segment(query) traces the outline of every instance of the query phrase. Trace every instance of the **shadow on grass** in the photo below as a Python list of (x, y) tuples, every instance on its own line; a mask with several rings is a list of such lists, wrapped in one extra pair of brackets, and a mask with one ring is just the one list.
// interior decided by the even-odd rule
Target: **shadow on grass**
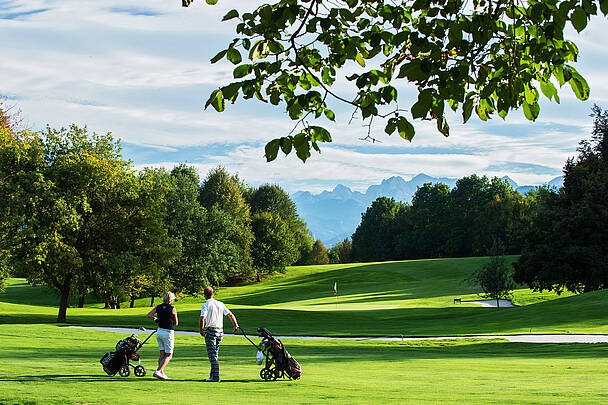
[[(121, 377), (100, 375), (88, 374), (41, 374), (37, 375), (29, 375), (11, 376), (10, 378), (0, 377), (0, 382), (39, 382), (60, 381), (97, 382), (115, 382), (118, 380), (121, 382), (136, 382), (144, 380), (151, 381), (157, 381), (157, 380), (149, 377), (125, 378)], [(255, 383), (264, 383), (265, 381), (258, 379), (223, 379), (222, 382)], [(204, 383), (203, 379), (199, 378), (185, 379), (176, 379), (172, 378), (169, 383), (182, 382), (199, 382)], [(279, 382), (282, 380), (278, 380), (274, 382)]]
[[(418, 308), (402, 308), (355, 311), (327, 309), (310, 311), (273, 308), (245, 308), (234, 310), (236, 317), (247, 332), (256, 335), (255, 330), (261, 326), (268, 328), (274, 335), (319, 336), (435, 336), (514, 333), (512, 331), (527, 332), (529, 328), (566, 329), (576, 331), (576, 325), (604, 325), (606, 306), (604, 299), (607, 293), (591, 296), (586, 300), (585, 294), (547, 302), (520, 307), (502, 309), (473, 307)], [(150, 323), (144, 318), (144, 310), (140, 315), (123, 313), (118, 310), (109, 310), (103, 314), (86, 312), (68, 312), (68, 325), (119, 327), (137, 328), (141, 326), (150, 327)], [(55, 323), (55, 315), (26, 312), (0, 315), (0, 324), (32, 324)], [(200, 314), (198, 309), (179, 311), (180, 330), (197, 331)], [(231, 333), (230, 326), (228, 322), (225, 332)]]
[[(293, 357), (306, 369), (306, 364), (344, 363), (367, 361), (371, 362), (384, 361), (391, 362), (408, 361), (421, 359), (486, 358), (524, 358), (533, 359), (546, 358), (550, 359), (569, 358), (608, 358), (608, 344), (567, 344), (509, 343), (503, 340), (476, 340), (417, 341), (391, 342), (365, 341), (326, 341), (321, 344), (309, 341), (285, 341), (285, 346)], [(41, 358), (74, 364), (75, 358), (81, 363), (96, 364), (99, 368), (99, 379), (117, 379), (104, 374), (98, 359), (112, 347), (104, 348), (102, 342), (95, 342), (96, 347), (36, 347), (22, 348), (16, 347), (10, 351), (10, 358), (14, 360), (34, 361)], [(222, 343), (220, 350), (220, 364), (235, 366), (252, 365), (256, 350), (244, 339), (240, 342), (234, 340)], [(186, 365), (207, 369), (209, 365), (204, 343), (194, 344), (183, 342), (181, 345), (178, 339), (175, 349), (175, 356), (171, 363), (172, 367)], [(145, 345), (140, 351), (143, 365), (155, 364), (158, 355), (157, 347)], [(88, 378), (92, 375), (68, 374), (56, 374), (57, 378)]]
[[(326, 298), (336, 281), (344, 294), (380, 294), (385, 292), (387, 286), (402, 287), (394, 291), (400, 293), (407, 297), (428, 298), (450, 294), (461, 294), (470, 293), (465, 286), (459, 286), (459, 281), (468, 276), (475, 266), (487, 259), (483, 258), (473, 259), (451, 259), (431, 261), (397, 262), (370, 264), (331, 270), (289, 278), (272, 284), (270, 288), (253, 292), (249, 292), (225, 298), (225, 302), (229, 304), (250, 305), (269, 305), (283, 302), (287, 298), (291, 301)], [(392, 300), (391, 296), (385, 298), (376, 296), (372, 301)]]

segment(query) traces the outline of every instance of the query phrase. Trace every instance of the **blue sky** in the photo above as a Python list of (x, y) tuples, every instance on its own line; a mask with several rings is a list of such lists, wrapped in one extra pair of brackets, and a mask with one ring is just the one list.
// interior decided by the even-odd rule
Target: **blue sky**
[[(541, 116), (535, 123), (527, 121), (521, 111), (512, 112), (505, 122), (500, 117), (486, 123), (473, 119), (464, 126), (455, 114), (450, 120), (451, 136), (444, 139), (430, 123), (415, 122), (417, 134), (412, 143), (384, 135), (380, 124), (372, 129), (381, 142), (373, 144), (361, 140), (367, 131), (359, 120), (348, 124), (352, 112), (336, 103), (337, 121), (330, 125), (334, 141), (304, 164), (293, 155), (266, 164), (263, 149), (267, 140), (288, 134), (294, 125), (282, 110), (252, 100), (229, 105), (224, 114), (202, 109), (206, 98), (213, 89), (230, 81), (232, 66), (227, 61), (211, 65), (209, 60), (231, 40), (235, 21), (220, 23), (221, 17), (232, 8), (247, 10), (261, 2), (252, 0), (221, 0), (217, 6), (208, 6), (199, 0), (185, 10), (178, 0), (95, 0), (34, 0), (22, 1), (0, 0), (0, 31), (3, 57), (0, 63), (0, 94), (22, 110), (22, 117), (29, 128), (37, 130), (49, 124), (56, 127), (77, 123), (99, 133), (110, 132), (123, 143), (125, 156), (139, 166), (161, 166), (169, 168), (182, 161), (194, 165), (203, 178), (210, 168), (221, 164), (251, 185), (278, 183), (289, 192), (304, 190), (316, 192), (333, 188), (338, 182), (360, 191), (391, 176), (401, 176), (408, 179), (419, 173), (440, 177), (460, 177), (472, 174), (507, 175), (520, 184), (540, 184), (560, 175), (566, 158), (575, 155), (579, 140), (589, 137), (591, 126), (589, 115), (593, 103), (608, 109), (607, 43), (608, 25), (605, 17), (596, 17), (582, 34), (573, 36), (580, 50), (578, 69), (591, 85), (590, 101), (577, 101), (568, 86), (561, 90), (561, 105), (542, 101)], [(406, 82), (398, 86), (402, 104), (409, 105), (416, 94)]]

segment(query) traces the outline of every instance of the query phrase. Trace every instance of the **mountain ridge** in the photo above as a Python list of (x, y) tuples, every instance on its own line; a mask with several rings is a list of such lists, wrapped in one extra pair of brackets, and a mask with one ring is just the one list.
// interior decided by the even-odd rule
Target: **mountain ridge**
[[(410, 180), (406, 180), (399, 176), (395, 176), (382, 180), (380, 184), (370, 185), (365, 192), (355, 191), (342, 184), (337, 184), (332, 191), (325, 190), (318, 194), (314, 194), (308, 191), (298, 191), (291, 194), (299, 215), (307, 224), (314, 238), (320, 239), (327, 248), (353, 234), (360, 222), (361, 216), (376, 198), (383, 196), (391, 197), (398, 201), (411, 203), (413, 197), (417, 189), (425, 183), (442, 183), (453, 189), (459, 179), (443, 177), (433, 177), (420, 172)], [(515, 189), (524, 195), (537, 186), (527, 185), (519, 186), (516, 182), (507, 176), (503, 176), (501, 179), (508, 182)], [(559, 176), (544, 185), (560, 188), (563, 184), (563, 177)]]

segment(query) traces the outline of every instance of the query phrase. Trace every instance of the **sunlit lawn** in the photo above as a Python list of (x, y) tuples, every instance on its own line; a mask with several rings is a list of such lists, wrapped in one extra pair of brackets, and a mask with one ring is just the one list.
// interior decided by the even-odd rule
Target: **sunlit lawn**
[[(258, 375), (260, 367), (255, 364), (255, 349), (241, 337), (226, 337), (220, 352), (222, 380), (221, 384), (211, 384), (200, 381), (208, 376), (208, 363), (201, 338), (194, 336), (177, 336), (175, 357), (166, 370), (172, 381), (158, 381), (150, 377), (108, 377), (98, 362), (102, 354), (111, 349), (124, 334), (65, 328), (51, 325), (0, 325), (0, 356), (5, 364), (0, 369), (0, 403), (17, 403), (182, 404), (217, 403), (223, 404), (262, 403), (379, 403), (459, 403), (476, 404), (499, 403), (606, 403), (608, 399), (608, 344), (516, 344), (498, 340), (483, 340), (416, 342), (320, 341), (285, 340), (288, 349), (301, 364), (304, 372), (300, 381), (263, 382)], [(156, 344), (153, 340), (141, 350), (142, 362), (149, 369), (153, 369), (157, 358)]]

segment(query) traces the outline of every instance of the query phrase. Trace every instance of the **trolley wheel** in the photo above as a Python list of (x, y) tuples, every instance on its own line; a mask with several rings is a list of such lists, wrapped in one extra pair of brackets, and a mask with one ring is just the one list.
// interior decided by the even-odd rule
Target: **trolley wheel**
[(134, 372), (135, 376), (139, 377), (143, 377), (146, 375), (146, 371), (145, 367), (141, 365), (138, 365), (134, 367)]
[(275, 381), (279, 378), (280, 372), (279, 370), (275, 368), (276, 369), (271, 370), (272, 374), (272, 380)]
[(130, 369), (128, 364), (122, 366), (119, 371), (119, 375), (122, 377), (128, 377), (130, 374)]
[(266, 381), (269, 381), (274, 378), (273, 377), (275, 374), (272, 369), (264, 368), (260, 370), (260, 378)]

